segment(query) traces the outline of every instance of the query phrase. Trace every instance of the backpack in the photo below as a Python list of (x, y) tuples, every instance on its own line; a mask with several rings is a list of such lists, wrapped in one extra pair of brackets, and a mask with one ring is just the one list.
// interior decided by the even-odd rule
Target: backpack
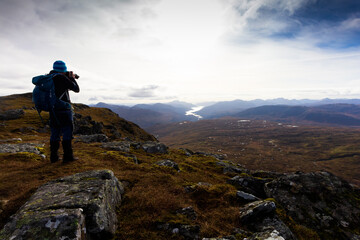
[(43, 75), (33, 77), (32, 82), (35, 86), (33, 92), (32, 99), (35, 105), (35, 107), (39, 114), (42, 119), (41, 115), (40, 115), (41, 111), (52, 112), (57, 109), (71, 109), (70, 103), (63, 101), (56, 97), (55, 90), (55, 86), (52, 78), (58, 74), (49, 74)]

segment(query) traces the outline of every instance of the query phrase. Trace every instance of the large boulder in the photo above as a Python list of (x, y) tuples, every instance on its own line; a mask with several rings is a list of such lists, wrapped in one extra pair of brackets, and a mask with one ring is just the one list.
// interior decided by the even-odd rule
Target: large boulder
[(253, 202), (246, 205), (240, 209), (240, 222), (244, 224), (244, 225), (248, 225), (254, 222), (257, 222), (262, 219), (269, 216), (273, 216), (275, 212), (276, 208), (276, 206), (274, 202), (265, 200), (261, 200), (259, 201)]
[(260, 200), (260, 199), (253, 195), (242, 191), (237, 191), (236, 196), (239, 201), (248, 202), (256, 201)]
[(12, 120), (21, 118), (25, 114), (24, 110), (20, 109), (13, 109), (15, 110), (11, 110), (0, 112), (0, 120)]
[(165, 145), (161, 143), (155, 142), (147, 142), (141, 145), (141, 146), (143, 150), (147, 153), (158, 153), (167, 154), (168, 152), (168, 147)]
[(163, 160), (156, 162), (156, 165), (168, 167), (175, 169), (176, 171), (180, 171), (180, 170), (177, 163), (171, 160), (166, 159), (164, 160)]
[(250, 239), (273, 239), (267, 237), (276, 236), (274, 239), (282, 239), (291, 240), (296, 239), (292, 232), (290, 230), (279, 218), (275, 213), (276, 207), (275, 203), (273, 201), (265, 200), (258, 200), (260, 201), (253, 202), (246, 205), (240, 209), (240, 222), (250, 230), (256, 232)]
[(265, 198), (266, 196), (265, 192), (264, 191), (264, 184), (272, 180), (270, 179), (266, 179), (256, 178), (249, 176), (239, 176), (239, 175), (232, 178), (227, 181), (229, 184), (233, 185), (239, 189), (252, 194), (260, 198)]
[(105, 134), (94, 134), (90, 135), (78, 135), (75, 140), (77, 142), (91, 143), (98, 142), (108, 142), (109, 139), (108, 138)]
[(14, 144), (0, 144), (0, 153), (13, 153), (24, 152), (28, 152), (37, 154), (41, 154), (39, 150), (39, 148), (45, 147), (44, 146), (44, 144), (25, 143), (18, 143)]
[(104, 134), (103, 129), (105, 128), (104, 127), (103, 123), (92, 120), (91, 116), (85, 116), (85, 117), (80, 114), (76, 113), (74, 116), (74, 134), (86, 135), (99, 134)]
[(360, 191), (334, 175), (327, 172), (320, 172), (306, 173), (296, 172), (298, 173), (286, 174), (265, 185), (265, 191), (268, 197), (274, 198), (281, 206), (285, 208), (286, 212), (291, 218), (305, 226), (314, 230), (319, 234), (322, 239), (352, 239), (358, 235), (353, 234), (360, 232)]
[(104, 143), (102, 145), (103, 148), (115, 151), (128, 152), (130, 152), (130, 146), (131, 146), (130, 142), (124, 141), (118, 141), (114, 142), (110, 142)]
[(102, 239), (111, 239), (115, 233), (117, 223), (116, 206), (120, 204), (122, 195), (124, 190), (121, 184), (110, 170), (100, 170), (81, 173), (51, 181), (40, 187), (30, 199), (19, 210), (11, 219), (0, 233), (0, 239)]

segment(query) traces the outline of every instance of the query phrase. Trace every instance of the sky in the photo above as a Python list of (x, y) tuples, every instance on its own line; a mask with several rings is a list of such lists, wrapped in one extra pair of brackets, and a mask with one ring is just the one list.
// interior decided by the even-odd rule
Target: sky
[(354, 0), (77, 0), (0, 0), (0, 96), (29, 92), (34, 88), (31, 82), (32, 77), (49, 73), (55, 60), (64, 60), (68, 68), (79, 75), (80, 93), (71, 93), (71, 101), (89, 104), (100, 102), (123, 104), (166, 102), (177, 100), (194, 103), (217, 101), (283, 98), (293, 99), (350, 98), (360, 98), (360, 0)]

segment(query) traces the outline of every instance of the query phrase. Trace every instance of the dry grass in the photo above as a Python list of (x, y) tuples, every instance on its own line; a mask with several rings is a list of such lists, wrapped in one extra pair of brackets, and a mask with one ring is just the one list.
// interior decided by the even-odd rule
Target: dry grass
[[(12, 214), (23, 204), (39, 186), (51, 180), (76, 173), (96, 169), (109, 169), (113, 171), (119, 180), (126, 185), (124, 198), (121, 206), (118, 211), (119, 221), (119, 227), (116, 239), (169, 239), (169, 233), (157, 229), (156, 225), (161, 222), (171, 221), (169, 222), (183, 223), (200, 226), (203, 236), (214, 236), (229, 235), (237, 224), (238, 208), (234, 202), (235, 191), (233, 187), (224, 183), (228, 177), (222, 174), (222, 169), (217, 166), (214, 158), (195, 156), (187, 158), (182, 150), (172, 150), (167, 154), (147, 154), (142, 150), (132, 149), (130, 153), (137, 156), (141, 164), (135, 164), (132, 159), (120, 152), (103, 149), (99, 143), (87, 144), (79, 142), (74, 142), (74, 154), (79, 157), (78, 161), (66, 165), (59, 163), (51, 164), (48, 158), (44, 159), (38, 155), (27, 153), (0, 153), (0, 199), (3, 204), (0, 219), (0, 228), (4, 225)], [(5, 121), (0, 127), (0, 136), (2, 140), (17, 138), (21, 138), (23, 142), (45, 144), (43, 152), (46, 156), (50, 156), (49, 143), (49, 132), (41, 133), (36, 131), (43, 126), (36, 111), (31, 109), (32, 105), (30, 95), (18, 95), (0, 98), (1, 110), (25, 108), (25, 116), (20, 119)], [(105, 125), (114, 125), (124, 130), (121, 134), (139, 140), (151, 140), (146, 132), (134, 125), (125, 121), (106, 109), (96, 108), (90, 108), (77, 104), (74, 110), (84, 116), (90, 115), (94, 121), (101, 122)], [(198, 214), (197, 220), (189, 220), (182, 215), (176, 214), (177, 210), (191, 205)], [(167, 167), (161, 167), (153, 164), (164, 159), (170, 159), (178, 163), (181, 170), (180, 172)], [(197, 187), (193, 193), (186, 193), (184, 187), (190, 185), (195, 185), (199, 182), (209, 182), (212, 187)], [(47, 114), (43, 112), (43, 117), (47, 119)], [(174, 235), (171, 239), (176, 239), (179, 237)]]
[(202, 151), (227, 154), (229, 159), (235, 162), (240, 163), (251, 169), (259, 169), (282, 172), (302, 171), (306, 172), (320, 170), (325, 170), (333, 173), (356, 185), (360, 186), (360, 146), (358, 143), (360, 140), (360, 129), (350, 128), (319, 127), (305, 126), (294, 127), (283, 125), (279, 125), (273, 122), (254, 120), (250, 122), (238, 122), (238, 119), (216, 119), (214, 120), (204, 120), (196, 122), (189, 122), (185, 124), (171, 124), (151, 129), (152, 133), (158, 136), (159, 140), (172, 147), (181, 148), (179, 147), (188, 148), (197, 151)]
[[(201, 237), (213, 237), (230, 235), (235, 227), (241, 227), (239, 221), (239, 208), (241, 204), (236, 201), (236, 188), (225, 183), (232, 175), (224, 175), (221, 167), (217, 166), (214, 157), (196, 156), (187, 157), (182, 150), (173, 149), (167, 154), (147, 154), (142, 150), (131, 149), (130, 154), (136, 155), (141, 164), (135, 164), (132, 159), (120, 152), (103, 149), (99, 143), (86, 144), (79, 142), (74, 142), (74, 154), (79, 157), (78, 161), (66, 165), (59, 163), (51, 164), (48, 158), (44, 159), (37, 155), (25, 153), (7, 154), (0, 154), (0, 199), (3, 204), (0, 219), (0, 228), (4, 225), (12, 214), (23, 204), (39, 186), (51, 180), (79, 172), (97, 169), (109, 169), (113, 171), (118, 179), (126, 186), (122, 204), (118, 210), (119, 225), (115, 239), (182, 239), (179, 237), (157, 229), (157, 224), (164, 222), (180, 223), (200, 226), (201, 232)], [(32, 103), (27, 95), (0, 98), (1, 110), (5, 110), (26, 107), (25, 116), (21, 119), (7, 121), (0, 125), (0, 136), (2, 140), (14, 138), (22, 138), (23, 142), (44, 143), (45, 147), (42, 152), (49, 157), (49, 133), (40, 133), (36, 131), (42, 124), (35, 111), (31, 109)], [(126, 122), (107, 110), (88, 108), (78, 104), (75, 111), (85, 116), (90, 115), (94, 121), (102, 122), (106, 125), (116, 125), (120, 129), (124, 129), (122, 136), (130, 136), (138, 141), (148, 139), (150, 135), (135, 126)], [(217, 152), (219, 144), (224, 151), (228, 145), (234, 152), (239, 149), (236, 145), (228, 143), (239, 141), (236, 137), (228, 138), (227, 131), (216, 132), (217, 146), (200, 136), (205, 132), (195, 132), (190, 129), (183, 132), (187, 139), (175, 134), (172, 139), (177, 138), (181, 146), (191, 146), (197, 141), (194, 150), (204, 150), (208, 152)], [(270, 150), (266, 139), (251, 142), (247, 147), (247, 151), (240, 156), (245, 161), (255, 161), (254, 166), (268, 166), (269, 162), (257, 157), (259, 153), (272, 155), (275, 150)], [(183, 215), (175, 214), (177, 210), (192, 205), (198, 216), (195, 220), (187, 219)], [(153, 164), (164, 159), (171, 159), (179, 164), (180, 172), (168, 167), (161, 167)], [(312, 231), (295, 224), (292, 229), (298, 234), (302, 234), (309, 239), (317, 239)], [(352, 147), (342, 148), (338, 145), (332, 152), (337, 154), (356, 150), (356, 145)], [(281, 164), (294, 164), (293, 158), (287, 162), (284, 156)], [(296, 143), (289, 145), (288, 151), (295, 151)], [(185, 192), (185, 186), (193, 186), (193, 192)], [(247, 133), (240, 133), (241, 141), (248, 138)], [(318, 147), (322, 147), (321, 143), (315, 141), (310, 143)], [(260, 150), (264, 145), (268, 146), (265, 153)], [(198, 185), (199, 182), (206, 182), (210, 185)], [(212, 134), (205, 126), (201, 131), (207, 131)], [(257, 127), (253, 131), (260, 131)], [(282, 147), (285, 143), (279, 143)]]

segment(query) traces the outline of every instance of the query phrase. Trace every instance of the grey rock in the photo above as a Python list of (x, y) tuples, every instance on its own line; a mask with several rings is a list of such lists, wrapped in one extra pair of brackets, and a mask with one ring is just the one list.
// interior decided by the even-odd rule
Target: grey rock
[(90, 135), (78, 135), (75, 140), (77, 142), (93, 143), (94, 142), (108, 142), (109, 139), (108, 138), (105, 134), (94, 134)]
[(205, 182), (199, 182), (195, 185), (200, 186), (210, 187), (213, 185), (211, 183)]
[(43, 147), (45, 145), (43, 144), (25, 143), (20, 143), (16, 144), (0, 144), (0, 153), (11, 153), (24, 152), (28, 152), (38, 154), (40, 155), (41, 154), (39, 150), (38, 149), (39, 147)]
[(13, 221), (9, 224), (5, 225), (4, 230), (0, 234), (1, 239), (23, 240), (24, 239), (77, 239), (85, 239), (86, 233), (85, 217), (81, 208), (75, 209), (59, 209), (35, 212), (24, 212), (21, 216), (17, 216), (20, 221)]
[(34, 195), (21, 207), (17, 213), (13, 215), (0, 234), (0, 239), (111, 239), (115, 233), (117, 223), (116, 206), (120, 204), (122, 195), (124, 191), (122, 186), (114, 175), (110, 170), (100, 170), (81, 173), (51, 181), (38, 188)]
[(23, 109), (17, 109), (13, 110), (9, 110), (0, 112), (0, 120), (12, 120), (22, 118), (25, 113)]
[(156, 165), (170, 167), (170, 168), (174, 168), (175, 170), (180, 171), (179, 166), (178, 168), (178, 164), (171, 160), (166, 159), (164, 160), (158, 161), (156, 164)]
[(194, 153), (194, 152), (188, 149), (184, 148), (179, 148), (182, 150), (183, 150), (185, 155), (189, 157), (195, 154)]
[[(136, 149), (136, 150), (141, 148), (142, 144), (142, 143), (130, 141), (128, 142), (130, 142), (130, 146), (135, 149)], [(129, 138), (125, 138), (125, 139), (126, 142), (127, 141), (129, 140), (126, 140), (127, 139)]]
[(199, 187), (211, 187), (212, 185), (212, 184), (205, 182), (199, 182), (195, 185), (193, 185), (185, 186), (184, 189), (186, 193), (191, 193), (195, 191), (197, 191), (195, 190)]
[(155, 142), (147, 142), (143, 144), (141, 146), (144, 151), (148, 153), (158, 153), (167, 154), (168, 152), (168, 147), (165, 145), (161, 143)]
[(227, 156), (226, 154), (217, 154), (202, 152), (196, 152), (194, 153), (195, 155), (208, 156), (213, 157), (218, 160), (224, 160), (228, 157)]
[(276, 207), (275, 203), (271, 201), (263, 200), (259, 201), (258, 201), (250, 203), (241, 208), (240, 209), (240, 221), (245, 225), (249, 225), (256, 221), (258, 221), (270, 216), (271, 216), (275, 213)]
[(254, 231), (259, 232), (266, 233), (275, 231), (280, 234), (277, 234), (287, 240), (295, 240), (296, 238), (291, 231), (278, 217), (279, 216), (273, 215), (275, 216), (266, 217), (260, 221), (255, 222), (249, 225), (248, 224), (248, 228)]
[(107, 143), (103, 143), (102, 146), (103, 148), (115, 151), (128, 152), (130, 152), (130, 142), (109, 142)]
[(360, 235), (358, 235), (354, 234), (351, 238), (350, 240), (360, 240)]
[(244, 168), (240, 165), (235, 165), (229, 162), (220, 161), (216, 163), (219, 166), (223, 167), (223, 172), (224, 174), (229, 173), (235, 173), (239, 174), (242, 173), (246, 173), (250, 171)]
[(186, 240), (195, 240), (199, 239), (199, 237), (200, 227), (197, 225), (189, 225), (174, 223), (161, 223), (157, 225), (157, 228), (160, 230), (164, 230), (172, 234), (176, 234), (180, 235)]
[(104, 126), (101, 122), (97, 122), (92, 120), (91, 116), (85, 116), (85, 117), (80, 114), (76, 113), (74, 116), (74, 134), (86, 135), (99, 134), (103, 134), (103, 130)]
[(260, 199), (253, 195), (242, 191), (237, 191), (236, 196), (239, 200), (247, 202), (256, 201), (260, 200)]
[(245, 239), (249, 240), (288, 240), (288, 239), (283, 237), (277, 230), (268, 230), (268, 231), (257, 233), (254, 234), (248, 238)]
[(175, 212), (177, 213), (185, 216), (189, 219), (191, 220), (195, 220), (197, 217), (197, 215), (194, 209), (192, 208), (194, 207), (188, 206), (190, 207), (186, 207), (181, 209)]
[(125, 153), (124, 156), (128, 157), (132, 159), (133, 159), (134, 163), (136, 164), (140, 164), (140, 162), (137, 157), (136, 155), (130, 154)]
[(266, 184), (265, 189), (267, 196), (275, 199), (279, 204), (285, 208), (287, 214), (295, 220), (303, 225), (316, 231), (322, 239), (326, 239), (330, 238), (337, 239), (349, 239), (353, 232), (360, 232), (360, 196), (359, 189), (356, 189), (343, 180), (328, 172), (320, 172), (306, 173), (296, 172), (298, 173), (287, 174)]
[(236, 176), (226, 181), (230, 184), (233, 185), (239, 189), (252, 194), (260, 198), (265, 198), (266, 196), (264, 189), (264, 184), (272, 180), (270, 179), (262, 179), (256, 178), (249, 176)]

